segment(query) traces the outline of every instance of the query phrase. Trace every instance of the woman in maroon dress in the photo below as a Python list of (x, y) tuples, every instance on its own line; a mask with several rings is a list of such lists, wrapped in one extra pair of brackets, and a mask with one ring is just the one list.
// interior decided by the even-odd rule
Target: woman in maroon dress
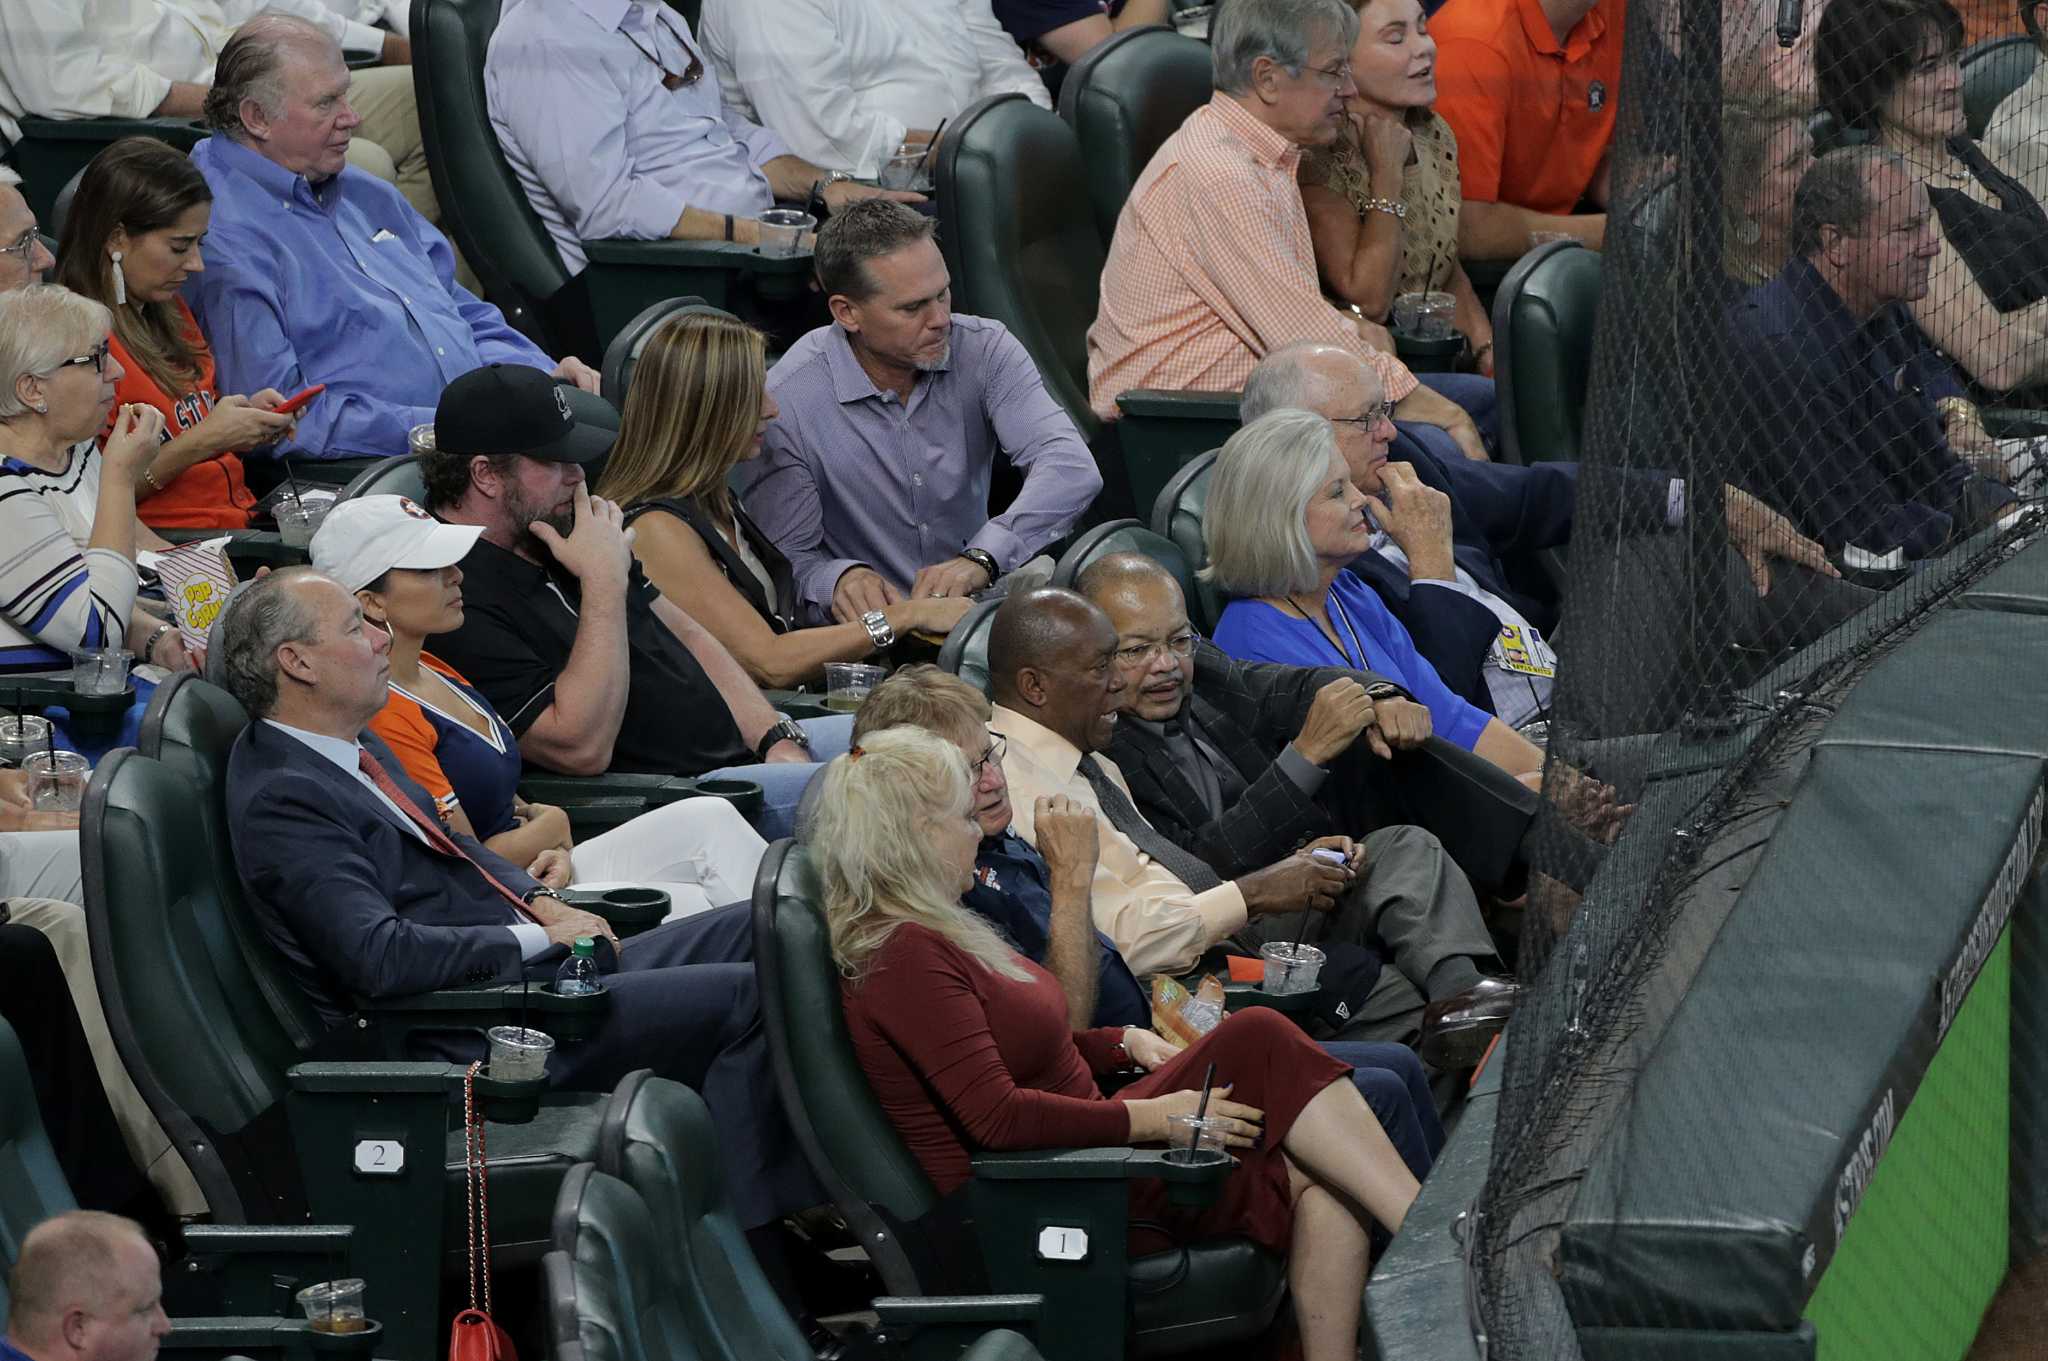
[[(1163, 1143), (1170, 1115), (1194, 1113), (1205, 1071), (1214, 1063), (1217, 1083), (1207, 1114), (1221, 1118), (1238, 1162), (1216, 1203), (1194, 1211), (1172, 1208), (1158, 1182), (1133, 1183), (1134, 1250), (1159, 1250), (1145, 1235), (1164, 1233), (1177, 1241), (1240, 1234), (1285, 1257), (1306, 1361), (1355, 1357), (1371, 1220), (1397, 1231), (1419, 1188), (1341, 1065), (1269, 1008), (1241, 1011), (1184, 1052), (1139, 1029), (1070, 1031), (1060, 985), (958, 901), (971, 884), (981, 832), (970, 816), (969, 772), (957, 747), (921, 730), (894, 728), (873, 734), (829, 766), (809, 840), (823, 873), (827, 914), (849, 1028), (862, 1066), (884, 1111), (943, 1195), (967, 1181), (974, 1151)], [(1109, 1099), (1098, 1090), (1093, 1075), (1136, 1066), (1151, 1071)]]

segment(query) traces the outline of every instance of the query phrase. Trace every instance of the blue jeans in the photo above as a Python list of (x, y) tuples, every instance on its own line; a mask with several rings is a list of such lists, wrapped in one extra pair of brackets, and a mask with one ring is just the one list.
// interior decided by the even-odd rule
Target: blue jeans
[(1419, 1181), (1426, 1177), (1446, 1138), (1421, 1060), (1412, 1050), (1401, 1044), (1373, 1042), (1330, 1042), (1322, 1045), (1331, 1056), (1353, 1066), (1352, 1080), (1381, 1123), (1396, 1151)]
[(796, 810), (804, 790), (818, 771), (818, 766), (849, 750), (854, 716), (849, 714), (799, 721), (810, 738), (814, 763), (769, 763), (729, 767), (708, 772), (700, 778), (738, 779), (756, 783), (763, 789), (763, 806), (753, 823), (764, 838), (771, 841), (793, 835)]
[(1493, 379), (1474, 374), (1452, 373), (1422, 373), (1414, 375), (1420, 383), (1459, 406), (1470, 416), (1490, 453), (1498, 450), (1498, 408), (1496, 384)]

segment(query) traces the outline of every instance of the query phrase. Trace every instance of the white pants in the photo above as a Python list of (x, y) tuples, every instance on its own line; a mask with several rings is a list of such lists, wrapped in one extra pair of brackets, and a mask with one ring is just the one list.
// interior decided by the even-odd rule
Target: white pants
[(574, 886), (580, 889), (639, 886), (661, 889), (671, 895), (672, 908), (667, 920), (675, 920), (715, 907), (748, 900), (766, 843), (730, 802), (716, 797), (696, 797), (659, 807), (575, 847), (573, 852)]
[(64, 831), (29, 831), (0, 833), (0, 899), (20, 897), (58, 900), (65, 903), (83, 902), (80, 833), (74, 830)]

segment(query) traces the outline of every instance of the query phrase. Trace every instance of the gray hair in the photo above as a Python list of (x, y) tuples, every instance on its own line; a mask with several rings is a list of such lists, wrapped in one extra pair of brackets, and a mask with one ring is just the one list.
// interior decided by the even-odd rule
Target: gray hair
[(24, 375), (50, 376), (66, 359), (76, 356), (108, 337), (113, 319), (107, 307), (58, 285), (40, 284), (0, 294), (0, 421), (17, 419), (31, 410), (17, 392), (17, 380)]
[(1905, 161), (1895, 153), (1875, 145), (1865, 144), (1835, 149), (1818, 158), (1804, 174), (1794, 194), (1791, 230), (1793, 255), (1808, 259), (1820, 250), (1822, 228), (1833, 227), (1851, 236), (1861, 233), (1877, 205), (1872, 186), (1877, 177), (1886, 170), (1894, 170), (1910, 183), (1915, 177)]
[(1312, 360), (1325, 355), (1343, 356), (1354, 361), (1365, 378), (1381, 388), (1384, 397), (1384, 385), (1369, 364), (1341, 347), (1320, 341), (1297, 341), (1268, 353), (1245, 381), (1240, 401), (1240, 422), (1248, 423), (1271, 412), (1284, 409), (1315, 411), (1330, 404), (1334, 400), (1329, 377), (1313, 368)]
[(310, 641), (318, 637), (318, 613), (293, 586), (311, 579), (329, 579), (308, 566), (278, 569), (234, 592), (208, 638), (207, 678), (227, 689), (255, 721), (266, 717), (275, 709), (279, 694), (277, 651), (285, 644)]
[(203, 113), (207, 125), (240, 141), (247, 135), (239, 113), (244, 99), (251, 100), (269, 117), (276, 118), (283, 110), (286, 93), (281, 74), (288, 56), (295, 51), (340, 52), (331, 36), (306, 19), (266, 9), (239, 27), (219, 53), (213, 84), (204, 100)]
[(813, 266), (825, 295), (843, 295), (855, 301), (864, 301), (875, 293), (875, 285), (866, 268), (866, 261), (895, 253), (935, 235), (937, 222), (896, 201), (870, 198), (856, 201), (833, 213), (817, 234)]
[(1250, 88), (1253, 66), (1259, 57), (1267, 57), (1297, 77), (1306, 68), (1313, 46), (1334, 40), (1345, 61), (1360, 29), (1357, 12), (1343, 0), (1227, 0), (1217, 6), (1210, 37), (1214, 88), (1226, 94), (1243, 94)]
[(1333, 429), (1325, 418), (1304, 410), (1280, 409), (1247, 423), (1224, 444), (1214, 465), (1204, 518), (1204, 531), (1209, 562), (1199, 575), (1233, 596), (1289, 595), (1314, 590), (1320, 579), (1317, 558), (1308, 536), (1304, 514), (1310, 501), (1328, 477), (1330, 462), (1338, 453)]

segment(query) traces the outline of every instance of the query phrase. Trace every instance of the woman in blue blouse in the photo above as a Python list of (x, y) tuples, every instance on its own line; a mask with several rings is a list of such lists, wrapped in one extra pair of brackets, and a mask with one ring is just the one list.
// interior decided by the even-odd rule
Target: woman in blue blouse
[(1372, 528), (1365, 511), (1371, 499), (1353, 486), (1327, 420), (1303, 410), (1278, 410), (1247, 424), (1225, 443), (1214, 467), (1204, 519), (1209, 564), (1204, 575), (1232, 597), (1215, 630), (1214, 643), (1238, 658), (1311, 666), (1347, 666), (1378, 673), (1401, 685), (1430, 711), (1436, 734), (1474, 752), (1536, 788), (1541, 778), (1543, 753), (1520, 734), (1449, 689), (1368, 584), (1344, 568), (1369, 550)]

